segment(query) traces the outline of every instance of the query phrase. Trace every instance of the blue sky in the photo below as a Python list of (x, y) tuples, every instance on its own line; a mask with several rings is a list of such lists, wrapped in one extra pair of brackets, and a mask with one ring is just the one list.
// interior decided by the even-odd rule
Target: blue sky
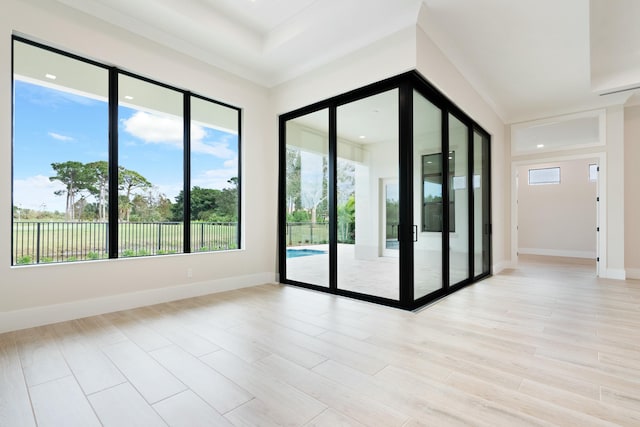
[[(65, 212), (65, 196), (55, 196), (53, 192), (63, 187), (57, 182), (50, 182), (49, 177), (55, 175), (50, 163), (73, 160), (85, 163), (108, 159), (108, 109), (106, 101), (81, 96), (21, 81), (15, 79), (14, 108), (14, 189), (13, 196), (15, 205), (23, 208)], [(172, 200), (182, 188), (182, 118), (120, 106), (119, 111), (119, 159), (120, 165), (138, 172)], [(237, 135), (200, 124), (192, 124), (192, 184), (208, 188), (228, 188), (227, 179), (237, 175)]]

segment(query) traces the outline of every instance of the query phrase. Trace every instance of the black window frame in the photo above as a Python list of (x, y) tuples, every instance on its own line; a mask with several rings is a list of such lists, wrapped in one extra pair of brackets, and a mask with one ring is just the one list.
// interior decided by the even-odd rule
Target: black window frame
[[(424, 202), (422, 206), (422, 232), (442, 232), (443, 228), (443, 221), (442, 217), (444, 198), (441, 194), (441, 200), (432, 202)], [(455, 190), (453, 186), (453, 182), (455, 167), (455, 152), (450, 150), (448, 162), (449, 164), (448, 174), (449, 196), (449, 232), (455, 233)], [(438, 162), (442, 162), (443, 157), (442, 153), (433, 153), (422, 155), (422, 181), (423, 193), (427, 182), (427, 177), (435, 178), (439, 178), (442, 192), (444, 185), (442, 181), (443, 172), (441, 166), (440, 173), (426, 173), (425, 160), (431, 157), (438, 160)], [(434, 208), (436, 215), (439, 214), (435, 224), (432, 224), (428, 219), (430, 216), (430, 208)]]
[[(106, 247), (109, 260), (119, 258), (118, 229), (118, 194), (118, 143), (118, 79), (120, 75), (127, 76), (180, 93), (183, 97), (183, 170), (184, 174), (183, 181), (184, 208), (183, 219), (183, 254), (196, 253), (214, 253), (220, 250), (193, 251), (191, 247), (191, 118), (190, 100), (195, 98), (216, 104), (235, 111), (237, 116), (237, 212), (236, 247), (228, 250), (238, 250), (242, 249), (242, 153), (243, 146), (242, 131), (243, 109), (227, 103), (217, 100), (113, 66), (91, 59), (14, 34), (11, 38), (11, 92), (13, 100), (15, 95), (15, 51), (14, 47), (16, 42), (22, 43), (98, 67), (108, 71), (108, 141), (109, 187), (107, 235)], [(15, 114), (13, 101), (12, 103), (11, 110), (12, 122), (11, 177), (11, 204), (13, 210), (14, 200), (14, 139), (13, 118)], [(12, 214), (11, 240), (12, 246), (10, 264), (14, 267), (41, 265), (42, 263), (17, 264), (14, 252), (14, 215)], [(86, 259), (52, 262), (57, 264), (64, 263), (82, 262)], [(166, 254), (151, 254), (137, 257), (162, 256)]]

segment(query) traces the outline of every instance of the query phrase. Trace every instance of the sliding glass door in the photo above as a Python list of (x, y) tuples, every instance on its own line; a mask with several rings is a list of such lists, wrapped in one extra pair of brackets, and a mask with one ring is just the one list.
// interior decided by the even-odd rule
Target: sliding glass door
[(283, 115), (280, 119), (280, 275), (283, 282), (403, 308), (415, 308), (490, 274), (491, 233), (490, 212), (490, 138), (482, 129), (416, 73), (412, 72)]
[(491, 243), (490, 236), (491, 232), (490, 213), (490, 175), (489, 171), (490, 151), (489, 137), (478, 130), (474, 130), (473, 137), (473, 187), (474, 249), (473, 253), (474, 273), (475, 278), (490, 274), (490, 266), (491, 260), (490, 253)]
[[(337, 205), (339, 229), (349, 228), (352, 232), (352, 239), (337, 241), (337, 288), (348, 291), (395, 300), (399, 300), (399, 260), (388, 247), (396, 245), (395, 255), (398, 251), (397, 235), (399, 196), (397, 182), (399, 174), (398, 139), (399, 132), (398, 88), (337, 106), (337, 120)], [(347, 214), (349, 204), (353, 204), (353, 210)], [(345, 221), (353, 221), (347, 228)], [(394, 232), (397, 238), (393, 242)]]
[(417, 91), (413, 92), (413, 224), (417, 225), (416, 229), (417, 233), (413, 245), (414, 257), (413, 261), (414, 273), (414, 299), (418, 299), (442, 288), (443, 284), (443, 216), (445, 212), (443, 192), (443, 167), (445, 159), (442, 147), (442, 111)]
[(328, 201), (328, 155), (329, 151), (328, 130), (328, 110), (324, 109), (287, 121), (285, 130), (286, 142), (284, 157), (285, 198), (280, 202), (285, 204), (284, 230), (286, 245), (285, 252), (287, 279), (293, 281), (324, 287), (329, 287), (329, 224)]
[(449, 113), (448, 120), (448, 148), (447, 157), (449, 166), (448, 170), (449, 198), (449, 232), (448, 236), (449, 244), (449, 285), (454, 285), (469, 278), (469, 220), (470, 216), (469, 207), (469, 166), (468, 158), (469, 152), (469, 127), (453, 115)]

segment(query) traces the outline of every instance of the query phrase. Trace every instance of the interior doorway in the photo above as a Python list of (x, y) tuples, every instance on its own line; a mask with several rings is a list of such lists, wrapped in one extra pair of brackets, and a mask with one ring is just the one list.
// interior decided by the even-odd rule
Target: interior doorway
[(599, 270), (603, 228), (601, 224), (602, 210), (600, 201), (603, 184), (599, 177), (604, 155), (596, 153), (571, 157), (539, 159), (512, 163), (513, 185), (512, 219), (513, 229), (512, 249), (516, 263), (544, 263), (555, 264), (559, 262), (580, 265), (587, 269), (591, 269), (593, 275), (599, 275)]

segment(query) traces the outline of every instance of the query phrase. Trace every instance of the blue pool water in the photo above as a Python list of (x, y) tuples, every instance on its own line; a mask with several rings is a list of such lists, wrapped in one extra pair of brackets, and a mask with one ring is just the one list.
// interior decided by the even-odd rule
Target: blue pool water
[(306, 249), (287, 249), (286, 252), (286, 257), (289, 258), (294, 258), (308, 256), (323, 254), (326, 254), (327, 252), (322, 250)]

